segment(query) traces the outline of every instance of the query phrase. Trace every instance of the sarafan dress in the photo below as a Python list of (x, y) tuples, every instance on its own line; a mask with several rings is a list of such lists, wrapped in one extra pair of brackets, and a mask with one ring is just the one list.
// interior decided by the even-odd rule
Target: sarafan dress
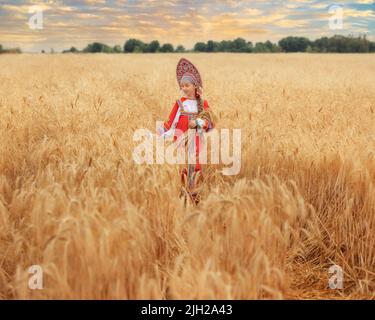
[[(202, 165), (199, 160), (199, 155), (202, 149), (204, 141), (204, 133), (214, 129), (214, 124), (212, 120), (210, 109), (207, 100), (201, 100), (202, 107), (198, 108), (198, 100), (185, 97), (180, 97), (175, 103), (170, 113), (168, 120), (164, 122), (160, 132), (161, 136), (173, 136), (174, 142), (185, 148), (185, 155), (190, 154), (191, 158), (195, 157), (195, 163), (188, 163), (182, 166), (180, 170), (182, 186), (180, 196), (185, 195), (189, 195), (194, 204), (198, 203), (200, 198), (199, 193), (199, 188), (203, 181)], [(189, 120), (195, 120), (197, 125), (196, 129), (190, 129), (190, 133), (195, 134), (188, 139)]]

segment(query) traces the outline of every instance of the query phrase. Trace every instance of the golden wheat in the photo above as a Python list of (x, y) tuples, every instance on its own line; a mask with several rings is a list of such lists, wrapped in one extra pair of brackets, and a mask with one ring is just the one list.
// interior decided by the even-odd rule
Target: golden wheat
[[(282, 54), (222, 54), (184, 54), (201, 70), (205, 88), (204, 95), (218, 119), (217, 128), (242, 128), (242, 168), (237, 176), (222, 176), (218, 166), (211, 166), (202, 200), (198, 207), (185, 207), (178, 197), (179, 185), (178, 169), (171, 165), (136, 165), (132, 158), (134, 131), (138, 128), (155, 129), (155, 121), (165, 119), (179, 94), (174, 72), (179, 54), (133, 55), (38, 55), (0, 56), (0, 298), (146, 299), (374, 298), (375, 285), (375, 162), (374, 157), (375, 61), (372, 55), (334, 55)], [(335, 263), (344, 269), (344, 290), (328, 289), (329, 268)], [(44, 270), (43, 290), (30, 290), (28, 267), (39, 264)]]

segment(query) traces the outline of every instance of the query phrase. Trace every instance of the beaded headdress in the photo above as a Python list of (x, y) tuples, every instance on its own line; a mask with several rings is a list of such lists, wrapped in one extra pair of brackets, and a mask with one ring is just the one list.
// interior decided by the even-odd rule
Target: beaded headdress
[(182, 82), (187, 81), (188, 81), (194, 84), (199, 87), (203, 87), (201, 77), (197, 68), (191, 62), (184, 58), (181, 58), (177, 65), (176, 69), (176, 73), (177, 79), (179, 86), (180, 86)]

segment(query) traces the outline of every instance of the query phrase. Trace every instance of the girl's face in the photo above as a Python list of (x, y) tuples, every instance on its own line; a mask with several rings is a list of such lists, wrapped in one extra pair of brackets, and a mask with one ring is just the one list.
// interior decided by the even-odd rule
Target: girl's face
[(195, 97), (195, 85), (189, 82), (183, 82), (181, 85), (181, 90), (183, 90), (184, 94), (188, 97), (192, 98)]

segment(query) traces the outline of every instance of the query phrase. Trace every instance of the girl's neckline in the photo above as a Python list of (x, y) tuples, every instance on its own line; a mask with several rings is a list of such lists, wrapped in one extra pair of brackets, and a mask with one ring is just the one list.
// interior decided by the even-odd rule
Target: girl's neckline
[(186, 98), (185, 96), (186, 100), (190, 100), (195, 101), (198, 99), (194, 99)]

